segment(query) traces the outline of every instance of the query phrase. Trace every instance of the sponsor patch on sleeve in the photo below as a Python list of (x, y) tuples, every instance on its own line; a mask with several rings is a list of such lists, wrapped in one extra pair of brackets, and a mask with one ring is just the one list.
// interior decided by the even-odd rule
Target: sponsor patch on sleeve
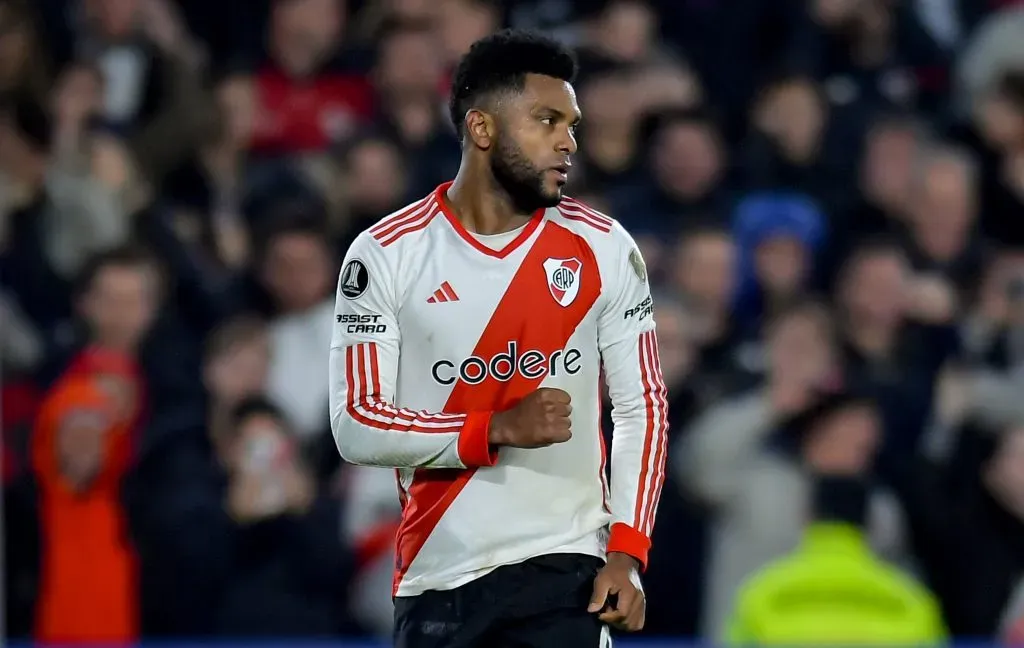
[(358, 259), (352, 259), (346, 265), (342, 273), (341, 286), (341, 291), (343, 296), (348, 299), (355, 299), (361, 296), (365, 292), (369, 285), (370, 278), (365, 264)]
[(646, 281), (647, 277), (647, 272), (645, 264), (637, 248), (633, 248), (629, 256), (629, 262), (635, 274), (640, 281)]

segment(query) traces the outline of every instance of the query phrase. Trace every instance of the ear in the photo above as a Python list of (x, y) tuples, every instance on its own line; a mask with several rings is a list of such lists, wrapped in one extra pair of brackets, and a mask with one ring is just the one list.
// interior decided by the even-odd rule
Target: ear
[(465, 120), (465, 129), (467, 138), (471, 140), (476, 147), (486, 151), (491, 148), (495, 140), (497, 133), (497, 126), (494, 118), (490, 115), (477, 109), (472, 109), (467, 112)]

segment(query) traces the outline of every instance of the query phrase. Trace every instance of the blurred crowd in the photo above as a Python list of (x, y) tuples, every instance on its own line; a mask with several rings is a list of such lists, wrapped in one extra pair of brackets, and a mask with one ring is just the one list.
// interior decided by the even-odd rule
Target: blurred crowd
[[(576, 87), (583, 115), (570, 194), (622, 221), (643, 249), (654, 287), (662, 365), (672, 399), (669, 461), (646, 585), (648, 635), (721, 636), (745, 580), (797, 547), (812, 507), (813, 475), (854, 477), (870, 485), (863, 531), (874, 556), (907, 572), (936, 594), (945, 624), (957, 636), (1024, 638), (1024, 54), (1024, 2), (995, 0), (0, 0), (0, 286), (6, 626), (9, 636), (57, 640), (156, 637), (341, 636), (389, 632), (392, 541), (401, 508), (390, 471), (341, 465), (328, 425), (327, 363), (336, 277), (347, 245), (363, 228), (454, 176), (461, 152), (445, 113), (450, 72), (473, 41), (505, 25), (546, 30), (576, 47), (582, 68)], [(835, 390), (859, 395), (819, 406)]]

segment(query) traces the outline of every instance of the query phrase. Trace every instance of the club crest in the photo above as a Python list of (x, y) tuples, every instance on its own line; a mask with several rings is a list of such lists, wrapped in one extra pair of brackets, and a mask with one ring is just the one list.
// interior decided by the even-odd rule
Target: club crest
[(575, 299), (578, 294), (581, 275), (581, 263), (577, 258), (563, 259), (548, 258), (543, 264), (549, 290), (556, 302), (563, 307), (569, 306)]

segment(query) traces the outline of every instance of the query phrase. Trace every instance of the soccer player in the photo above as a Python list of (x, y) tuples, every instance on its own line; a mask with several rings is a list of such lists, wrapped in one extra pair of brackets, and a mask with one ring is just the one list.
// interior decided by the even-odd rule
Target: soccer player
[[(403, 518), (398, 532), (394, 581), (396, 646), (608, 646), (609, 625), (632, 631), (643, 626), (645, 606), (639, 575), (646, 562), (666, 458), (667, 398), (660, 371), (646, 268), (633, 241), (617, 222), (562, 194), (576, 146), (574, 132), (581, 116), (571, 83), (577, 66), (571, 54), (554, 41), (524, 32), (503, 31), (478, 41), (458, 65), (450, 102), (451, 116), (462, 140), (463, 154), (457, 178), (358, 235), (340, 273), (331, 357), (331, 420), (341, 456), (356, 464), (396, 468)], [(606, 452), (600, 427), (602, 369), (614, 409), (610, 480), (606, 475)]]

